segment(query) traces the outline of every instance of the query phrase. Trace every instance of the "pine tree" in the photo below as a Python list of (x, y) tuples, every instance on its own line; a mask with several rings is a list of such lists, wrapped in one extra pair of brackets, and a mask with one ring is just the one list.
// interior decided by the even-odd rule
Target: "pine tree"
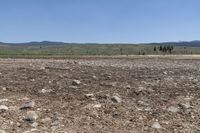
[(159, 48), (159, 51), (162, 51), (163, 49), (161, 45)]
[(166, 46), (164, 45), (163, 49), (161, 50), (164, 52), (168, 51), (167, 50)]
[(155, 48), (154, 46), (154, 52), (158, 51), (157, 50), (156, 46)]

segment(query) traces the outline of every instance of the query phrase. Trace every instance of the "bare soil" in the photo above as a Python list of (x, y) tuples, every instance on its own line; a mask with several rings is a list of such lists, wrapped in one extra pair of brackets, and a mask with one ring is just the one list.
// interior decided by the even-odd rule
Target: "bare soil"
[[(181, 132), (185, 133), (192, 132), (200, 133), (200, 59), (196, 56), (176, 58), (170, 57), (164, 58), (150, 57), (108, 58), (56, 59), (0, 59), (0, 105), (8, 106), (7, 110), (0, 110), (0, 129), (10, 133), (19, 133), (24, 132), (29, 133), (42, 133), (46, 132), (53, 133), (90, 133), (97, 132), (101, 133), (110, 132), (128, 133), (159, 132)], [(28, 111), (35, 111), (38, 117), (35, 121), (27, 121), (26, 116)], [(36, 104), (32, 107), (23, 109), (19, 108), (29, 100)], [(80, 84), (73, 84), (74, 80), (80, 81)], [(113, 100), (113, 96), (118, 97), (120, 101)]]

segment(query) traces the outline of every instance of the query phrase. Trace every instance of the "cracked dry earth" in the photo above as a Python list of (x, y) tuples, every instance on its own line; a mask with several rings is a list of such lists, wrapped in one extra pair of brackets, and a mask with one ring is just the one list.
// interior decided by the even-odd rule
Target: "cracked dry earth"
[(150, 57), (146, 58), (141, 57), (139, 58), (106, 58), (58, 59), (0, 59), (0, 133), (92, 133), (96, 132), (103, 133), (110, 132), (127, 133), (170, 132), (196, 133), (200, 132), (200, 59), (183, 59)]

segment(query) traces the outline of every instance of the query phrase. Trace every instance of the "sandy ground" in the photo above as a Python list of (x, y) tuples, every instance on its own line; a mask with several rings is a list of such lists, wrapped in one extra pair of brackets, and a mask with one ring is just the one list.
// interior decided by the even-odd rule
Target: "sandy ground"
[(24, 133), (91, 133), (98, 132), (102, 133), (109, 132), (129, 133), (158, 132), (177, 132), (189, 133), (200, 132), (200, 56), (194, 55), (192, 56), (145, 56), (102, 58), (62, 59), (0, 59), (0, 133)]

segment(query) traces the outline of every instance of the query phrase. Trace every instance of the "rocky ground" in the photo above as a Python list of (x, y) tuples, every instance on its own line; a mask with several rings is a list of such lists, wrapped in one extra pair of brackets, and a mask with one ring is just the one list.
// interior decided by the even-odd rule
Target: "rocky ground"
[(65, 59), (56, 60), (50, 59), (0, 59), (0, 133), (71, 133), (116, 132), (121, 133), (170, 132), (196, 133), (200, 132), (200, 59), (169, 58), (149, 57), (145, 58), (141, 57), (139, 58), (117, 58), (113, 59), (109, 58)]

